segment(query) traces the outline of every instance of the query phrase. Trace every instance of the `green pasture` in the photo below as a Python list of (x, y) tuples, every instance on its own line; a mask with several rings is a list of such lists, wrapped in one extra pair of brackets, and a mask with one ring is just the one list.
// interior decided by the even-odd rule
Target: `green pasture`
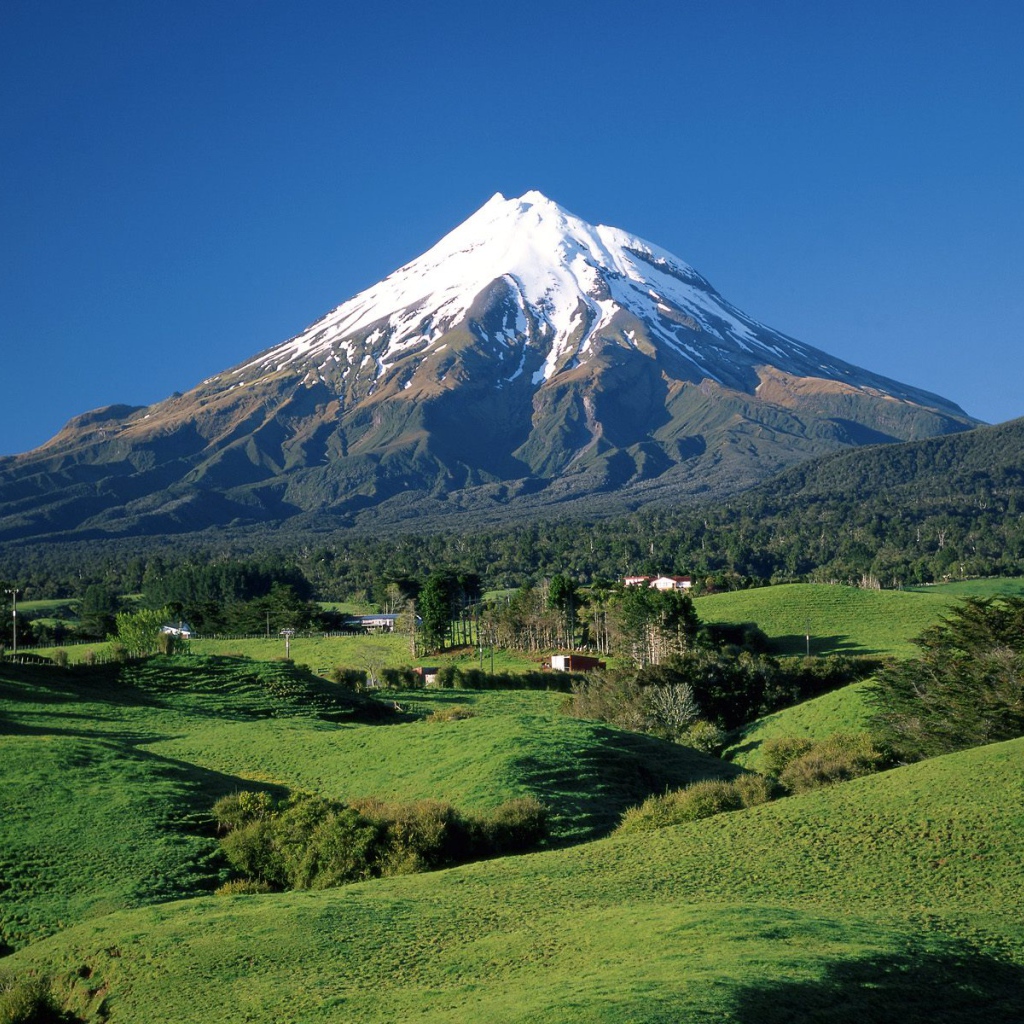
[[(735, 774), (738, 768), (683, 747), (561, 715), (562, 694), (544, 691), (414, 691), (391, 694), (403, 711), (372, 725), (347, 691), (292, 666), (207, 657), (181, 657), (66, 672), (32, 666), (0, 666), (0, 851), (0, 942), (16, 947), (71, 924), (121, 908), (195, 895), (214, 888), (225, 876), (209, 829), (211, 804), (220, 796), (244, 788), (307, 790), (343, 799), (374, 796), (394, 801), (440, 798), (468, 811), (485, 810), (514, 797), (532, 794), (551, 808), (554, 845), (582, 841), (611, 832), (625, 808), (653, 793), (698, 779)], [(426, 715), (453, 702), (470, 706), (475, 717), (450, 722), (426, 722)]]
[(695, 598), (694, 605), (701, 620), (709, 622), (755, 622), (771, 639), (776, 652), (797, 656), (806, 653), (806, 637), (809, 632), (811, 654), (844, 654), (880, 657), (911, 657), (918, 651), (911, 641), (956, 602), (968, 596), (993, 596), (999, 593), (1022, 593), (1024, 588), (1020, 580), (986, 580), (901, 591), (883, 591), (824, 584), (789, 584)]
[[(43, 973), (81, 1019), (119, 1024), (274, 1022), (693, 1022), (858, 1024), (896, 1019), (903, 1024), (1018, 1024), (1024, 1017), (1024, 772), (1024, 739), (979, 748), (687, 825), (608, 838), (624, 808), (693, 780), (757, 767), (760, 744), (776, 735), (819, 737), (864, 725), (863, 682), (753, 722), (729, 749), (731, 762), (703, 757), (690, 749), (561, 714), (564, 695), (553, 691), (416, 690), (385, 694), (398, 708), (378, 719), (360, 698), (321, 677), (335, 665), (358, 668), (410, 665), (408, 637), (294, 639), (288, 664), (281, 640), (193, 641), (192, 655), (70, 670), (0, 664), (0, 953), (0, 981)], [(209, 814), (214, 799), (241, 788), (312, 790), (334, 798), (438, 799), (481, 812), (515, 796), (534, 795), (551, 808), (553, 836), (541, 852), (327, 890), (256, 896), (212, 895), (226, 875)], [(785, 653), (801, 654), (809, 622), (813, 651), (900, 657), (916, 652), (910, 641), (962, 596), (1024, 591), (1021, 581), (972, 581), (902, 593), (799, 584), (699, 598), (697, 612), (706, 621), (757, 622)], [(427, 715), (462, 704), (472, 716), (432, 723)], [(416, 662), (478, 664), (475, 651)], [(494, 668), (537, 667), (534, 659), (510, 660)]]
[(1024, 945), (1019, 896), (1024, 886), (1024, 781), (1019, 770), (1024, 740), (952, 755), (826, 790), (691, 824), (554, 851), (325, 891), (264, 896), (208, 897), (124, 911), (91, 920), (15, 953), (4, 963), (9, 970), (55, 974), (80, 1008), (123, 1022), (202, 1021), (606, 1021), (861, 1022), (865, 1021), (1009, 1023), (1020, 1019)]

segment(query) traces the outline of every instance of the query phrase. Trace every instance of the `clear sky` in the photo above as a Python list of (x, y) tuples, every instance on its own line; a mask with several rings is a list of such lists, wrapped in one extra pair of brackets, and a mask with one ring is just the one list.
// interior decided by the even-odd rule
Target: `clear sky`
[(858, 365), (949, 397), (981, 420), (998, 422), (1024, 415), (1024, 9), (1019, 0), (972, 3), (864, 2), (540, 0), (411, 3), (295, 0), (3, 0), (0, 20), (0, 455), (40, 445), (76, 413), (111, 403), (149, 404), (278, 343), (429, 247), (498, 191), (513, 197), (534, 187), (588, 221), (622, 227), (668, 249), (698, 269), (729, 300), (760, 321)]

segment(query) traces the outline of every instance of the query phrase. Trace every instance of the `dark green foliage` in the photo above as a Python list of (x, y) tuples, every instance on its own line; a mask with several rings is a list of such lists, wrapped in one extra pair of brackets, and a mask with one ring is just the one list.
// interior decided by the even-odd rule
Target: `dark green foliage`
[(509, 801), (485, 816), (466, 816), (444, 801), (426, 800), (410, 804), (395, 804), (371, 798), (347, 803), (307, 794), (276, 804), (262, 793), (240, 793), (222, 799), (213, 807), (219, 828), (226, 833), (220, 843), (231, 866), (251, 881), (281, 889), (324, 889), (363, 879), (435, 869), (492, 856), (520, 852), (536, 847), (548, 834), (546, 809), (532, 797)]
[(102, 639), (114, 631), (115, 616), (117, 609), (117, 601), (115, 596), (107, 586), (100, 584), (92, 584), (86, 588), (79, 607), (79, 632), (84, 636)]
[[(870, 577), (888, 586), (981, 575), (1024, 576), (1024, 419), (1005, 424), (919, 442), (843, 452), (808, 462), (728, 501), (659, 508), (649, 503), (639, 512), (606, 518), (561, 516), (487, 529), (440, 519), (418, 534), (362, 529), (224, 532), (213, 538), (207, 533), (176, 536), (175, 547), (183, 564), (211, 568), (232, 561), (262, 574), (261, 590), (248, 582), (237, 592), (229, 577), (207, 591), (194, 571), (185, 581), (198, 618), (231, 603), (269, 593), (268, 578), (291, 585), (305, 598), (294, 572), (322, 599), (336, 599), (338, 594), (374, 594), (383, 581), (423, 579), (444, 565), (457, 574), (480, 573), (491, 586), (516, 587), (558, 574), (574, 580), (613, 579), (640, 571), (691, 573), (696, 592), (744, 587), (762, 582), (808, 578), (854, 582)], [(81, 597), (85, 584), (101, 581), (113, 592), (134, 592), (145, 571), (144, 593), (157, 605), (184, 600), (162, 539), (132, 538), (49, 544), (0, 545), (0, 574), (45, 597)]]
[(367, 674), (365, 670), (348, 668), (343, 666), (337, 666), (330, 671), (330, 680), (354, 692), (360, 692), (366, 688)]
[(383, 687), (390, 689), (413, 689), (422, 688), (424, 684), (422, 676), (409, 666), (382, 668), (380, 675)]
[(444, 689), (515, 690), (551, 690), (568, 692), (574, 682), (580, 683), (584, 677), (578, 674), (555, 672), (489, 673), (473, 667), (465, 668), (449, 664), (441, 668), (437, 674), (436, 687)]
[(615, 609), (619, 639), (619, 649), (639, 668), (660, 664), (675, 655), (681, 655), (692, 647), (699, 631), (700, 625), (690, 597), (679, 590), (661, 591), (644, 586), (631, 586), (625, 588)]
[[(586, 718), (596, 718), (626, 728), (639, 729), (678, 739), (698, 717), (729, 731), (763, 715), (862, 678), (876, 668), (876, 663), (839, 657), (807, 658), (789, 664), (765, 655), (697, 647), (671, 657), (666, 663), (637, 671), (621, 670), (588, 676), (582, 684), (574, 685), (570, 713)], [(662, 716), (651, 713), (651, 688), (688, 686), (696, 709), (689, 722), (679, 719), (671, 723)]]
[(943, 621), (927, 630), (915, 642), (922, 652), (917, 658), (888, 667), (869, 690), (868, 699), (874, 710), (872, 725), (905, 759), (927, 757), (1024, 735), (1024, 598), (1008, 597), (991, 599), (969, 598)]

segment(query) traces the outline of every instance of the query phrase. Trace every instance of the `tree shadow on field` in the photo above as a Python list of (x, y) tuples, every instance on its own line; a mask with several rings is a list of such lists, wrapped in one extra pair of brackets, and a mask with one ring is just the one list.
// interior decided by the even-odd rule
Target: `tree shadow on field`
[[(890, 653), (867, 647), (846, 635), (820, 635), (812, 633), (810, 639), (810, 655), (815, 656), (845, 654), (861, 656), (880, 656)], [(806, 634), (782, 634), (771, 637), (769, 648), (770, 654), (777, 655), (802, 656), (806, 654), (808, 646)]]
[(743, 989), (732, 1008), (734, 1020), (742, 1024), (910, 1024), (1020, 1024), (1024, 1017), (1024, 966), (977, 954), (953, 952), (882, 956), (831, 963), (817, 980), (781, 980)]
[(625, 810), (641, 803), (647, 798), (704, 779), (731, 778), (743, 773), (742, 769), (719, 758), (702, 754), (695, 750), (647, 735), (594, 724), (589, 743), (575, 750), (554, 750), (545, 755), (520, 756), (514, 764), (514, 775), (552, 810), (553, 834), (550, 845), (557, 846), (589, 841), (606, 836), (617, 827)]

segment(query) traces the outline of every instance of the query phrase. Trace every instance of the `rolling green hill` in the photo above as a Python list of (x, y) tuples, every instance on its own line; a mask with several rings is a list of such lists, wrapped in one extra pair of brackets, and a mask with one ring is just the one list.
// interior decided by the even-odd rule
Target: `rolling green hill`
[(1024, 951), (1019, 895), (1024, 887), (1024, 781), (1019, 770), (1024, 740), (940, 758), (827, 790), (680, 827), (556, 851), (316, 893), (201, 899), (117, 913), (35, 944), (7, 959), (7, 968), (56, 972), (94, 1011), (101, 1003), (112, 1020), (158, 1022), (188, 1020), (375, 1021), (811, 1021), (998, 1022), (1020, 1020)]
[[(195, 655), (74, 671), (0, 665), (0, 929), (9, 954), (0, 959), (0, 979), (44, 975), (81, 1018), (118, 1024), (274, 1022), (695, 1022), (860, 1024), (897, 1019), (903, 1024), (1018, 1024), (1024, 1014), (1024, 772), (1024, 739), (976, 748), (799, 796), (677, 827), (607, 838), (625, 807), (698, 778), (756, 768), (759, 743), (773, 735), (821, 736), (862, 723), (861, 683), (754, 722), (732, 750), (733, 764), (637, 734), (563, 716), (558, 692), (411, 691), (396, 695), (401, 711), (380, 717), (372, 705), (294, 665)], [(337, 797), (442, 798), (471, 812), (533, 794), (553, 810), (553, 837), (543, 852), (326, 890), (254, 896), (211, 895), (226, 873), (208, 817), (214, 798), (240, 788), (311, 790)], [(801, 654), (805, 622), (813, 614), (815, 649), (900, 656), (915, 650), (909, 640), (966, 591), (991, 593), (991, 583), (898, 593), (799, 585), (701, 598), (698, 613), (710, 621), (757, 621), (781, 647)], [(473, 717), (429, 723), (427, 714), (465, 704)]]
[[(210, 828), (210, 807), (219, 796), (244, 788), (305, 790), (345, 799), (373, 796), (402, 801), (433, 797), (469, 810), (486, 810), (517, 796), (533, 794), (552, 808), (553, 843), (577, 842), (610, 832), (625, 808), (652, 793), (697, 779), (735, 774), (739, 769), (682, 747), (558, 714), (562, 694), (543, 692), (418, 692), (400, 696), (405, 714), (380, 717), (379, 706), (286, 664), (194, 656), (64, 672), (47, 668), (0, 666), (0, 760), (5, 784), (0, 789), (0, 942), (15, 948), (71, 924), (118, 909), (208, 892), (227, 876)], [(471, 705), (477, 716), (460, 722), (425, 723), (427, 713), (454, 702)]]
[(956, 602), (968, 596), (991, 596), (1001, 593), (1021, 593), (1021, 581), (992, 579), (897, 591), (886, 591), (828, 584), (788, 584), (698, 597), (694, 603), (700, 619), (709, 622), (754, 622), (771, 638), (773, 650), (780, 654), (804, 655), (809, 632), (812, 655), (845, 653), (850, 655), (908, 657), (918, 652), (912, 641)]

